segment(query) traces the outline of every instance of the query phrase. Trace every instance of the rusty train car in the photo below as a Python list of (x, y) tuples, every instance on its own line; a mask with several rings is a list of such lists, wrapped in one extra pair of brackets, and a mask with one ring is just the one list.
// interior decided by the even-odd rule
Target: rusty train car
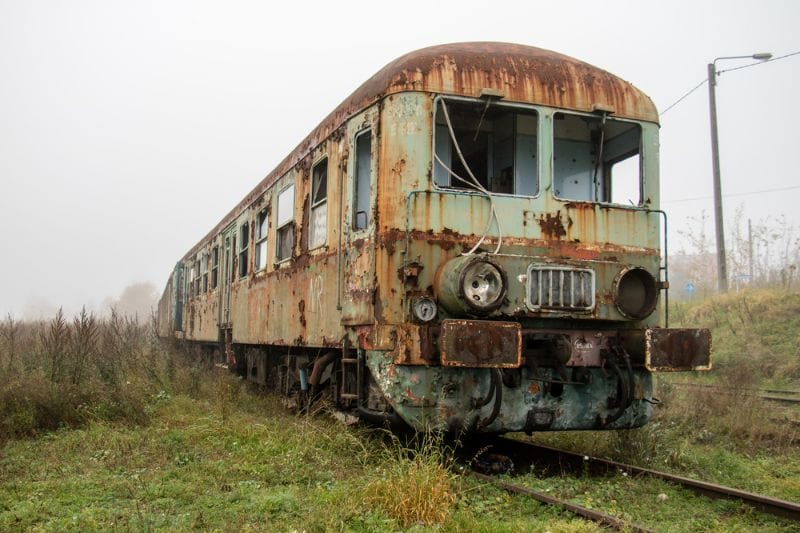
[(324, 395), (338, 408), (374, 422), (399, 422), (418, 429), (481, 432), (630, 428), (645, 425), (652, 413), (652, 372), (706, 370), (712, 362), (708, 330), (668, 328), (666, 249), (666, 214), (659, 209), (659, 115), (650, 99), (630, 83), (579, 60), (539, 48), (506, 43), (458, 43), (421, 49), (392, 61), (349, 96), (200, 241), (177, 262), (158, 306), (158, 329), (163, 337), (176, 337), (219, 354), (248, 379), (307, 404)]

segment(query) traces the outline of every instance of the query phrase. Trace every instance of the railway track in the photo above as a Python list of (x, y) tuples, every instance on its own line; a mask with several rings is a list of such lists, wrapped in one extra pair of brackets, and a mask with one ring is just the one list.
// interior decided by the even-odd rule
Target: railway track
[[(555, 468), (561, 471), (586, 472), (592, 475), (610, 475), (623, 474), (633, 477), (645, 476), (659, 479), (681, 486), (701, 496), (741, 501), (759, 511), (800, 522), (800, 504), (711, 483), (696, 480), (685, 477), (576, 453), (523, 441), (502, 437), (471, 443), (465, 448), (464, 454), (474, 453), (473, 458), (483, 453), (510, 458), (516, 471), (527, 471), (531, 466), (538, 469)], [(484, 473), (474, 472), (475, 477), (493, 484), (509, 492), (526, 495), (546, 504), (559, 506), (575, 514), (609, 527), (634, 531), (650, 531), (641, 525), (628, 523), (616, 517), (571, 503), (517, 484), (502, 481)]]
[(687, 388), (696, 388), (713, 390), (723, 394), (734, 394), (752, 397), (757, 397), (766, 401), (780, 403), (787, 405), (800, 406), (800, 391), (796, 390), (773, 389), (737, 388), (731, 389), (731, 388), (718, 385), (680, 382), (670, 382), (668, 381), (664, 383), (673, 386)]
[(630, 523), (608, 514), (581, 506), (526, 487), (501, 481), (489, 475), (477, 472), (471, 472), (475, 477), (512, 493), (528, 496), (544, 504), (558, 506), (574, 514), (608, 527), (610, 527), (620, 530), (638, 532), (650, 532), (653, 531), (637, 524)]

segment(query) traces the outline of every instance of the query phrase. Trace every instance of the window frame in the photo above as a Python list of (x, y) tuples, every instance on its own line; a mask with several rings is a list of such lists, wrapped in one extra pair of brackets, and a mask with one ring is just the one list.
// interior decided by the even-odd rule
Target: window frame
[(194, 264), (195, 273), (194, 284), (195, 284), (194, 289), (193, 288), (195, 297), (197, 297), (200, 295), (201, 281), (201, 272), (200, 268), (201, 262), (198, 254), (197, 256), (196, 254)]
[[(490, 192), (492, 196), (535, 199), (541, 197), (543, 190), (547, 188), (547, 184), (544, 179), (543, 157), (544, 149), (543, 139), (545, 133), (544, 120), (547, 115), (546, 109), (536, 105), (513, 102), (507, 102), (494, 100), (491, 105), (521, 110), (533, 113), (536, 118), (536, 160), (535, 164), (537, 193), (533, 195), (516, 194), (514, 193)], [(441, 100), (445, 100), (449, 102), (460, 102), (472, 104), (481, 103), (486, 104), (486, 99), (449, 95), (438, 95), (434, 100), (432, 108), (432, 128), (431, 165), (430, 182), (434, 190), (451, 193), (476, 194), (485, 194), (477, 189), (449, 185), (445, 186), (437, 184), (435, 179), (437, 162), (433, 156), (436, 152), (436, 134), (437, 127), (436, 118)], [(516, 172), (516, 135), (514, 141), (514, 172)], [(512, 177), (515, 189), (516, 187), (516, 179)], [(448, 130), (447, 134), (448, 138), (452, 143)], [(456, 154), (453, 149), (452, 154)]]
[(249, 269), (250, 226), (249, 221), (247, 221), (239, 226), (239, 249), (237, 250), (238, 262), (239, 260), (237, 278), (240, 279), (247, 277)]
[[(619, 208), (638, 210), (646, 208), (645, 159), (645, 129), (642, 122), (622, 117), (618, 117), (610, 114), (605, 119), (632, 125), (638, 129), (639, 135), (638, 157), (639, 161), (639, 198), (637, 204), (616, 203), (609, 200), (584, 200), (556, 195), (556, 170), (555, 166), (556, 148), (556, 115), (569, 115), (579, 117), (586, 117), (602, 121), (602, 115), (595, 113), (588, 113), (571, 110), (553, 109), (550, 122), (552, 126), (549, 133), (552, 147), (550, 155), (551, 180), (551, 193), (553, 198), (562, 202), (582, 202)], [(611, 199), (613, 192), (613, 168), (616, 164), (635, 156), (635, 153), (626, 157), (617, 157), (602, 163), (600, 167), (600, 181), (603, 188), (603, 197)], [(609, 186), (612, 190), (608, 191)]]
[(200, 292), (204, 294), (208, 292), (208, 260), (209, 258), (207, 253), (203, 252), (201, 256), (200, 263), (200, 275), (201, 279), (200, 286)]
[[(269, 230), (269, 217), (266, 207), (256, 213), (255, 226), (254, 259), (254, 271), (259, 272), (267, 269), (268, 259), (268, 251), (267, 246)], [(263, 246), (263, 264), (261, 264), (261, 252)], [(262, 233), (262, 221), (263, 223), (263, 236)]]
[[(327, 203), (329, 188), (329, 175), (330, 161), (328, 155), (324, 154), (312, 165), (310, 173), (311, 183), (309, 201), (309, 215), (308, 250), (314, 249), (327, 245), (328, 223)], [(316, 235), (314, 221), (316, 212), (323, 207), (325, 208), (325, 230), (320, 241), (317, 239), (321, 236)], [(320, 168), (324, 168), (325, 178), (325, 189), (323, 198), (315, 201), (316, 194), (318, 190), (316, 187), (317, 183), (316, 172)]]
[[(352, 214), (351, 229), (355, 232), (361, 232), (369, 230), (372, 208), (372, 187), (373, 167), (372, 144), (373, 139), (372, 132), (372, 127), (370, 126), (356, 133), (353, 138), (353, 151), (355, 155), (353, 166), (353, 177)], [(358, 221), (359, 205), (359, 177), (360, 161), (358, 148), (360, 139), (365, 137), (369, 140), (368, 171), (366, 176), (367, 182), (366, 192), (367, 192), (366, 204), (367, 210), (365, 211), (366, 217), (366, 223), (364, 227), (358, 227)]]
[[(276, 197), (276, 202), (277, 208), (275, 209), (276, 223), (276, 232), (275, 261), (277, 265), (291, 260), (293, 251), (295, 244), (295, 231), (294, 227), (295, 219), (296, 189), (294, 181), (280, 189)], [(281, 196), (292, 188), (291, 203), (291, 216), (281, 224), (279, 218), (280, 214)], [(292, 244), (286, 256), (278, 255), (282, 252), (281, 237), (281, 232), (288, 227), (292, 234)]]
[(211, 260), (211, 285), (210, 290), (213, 291), (217, 289), (219, 280), (218, 276), (219, 258), (219, 246), (218, 244), (212, 247)]

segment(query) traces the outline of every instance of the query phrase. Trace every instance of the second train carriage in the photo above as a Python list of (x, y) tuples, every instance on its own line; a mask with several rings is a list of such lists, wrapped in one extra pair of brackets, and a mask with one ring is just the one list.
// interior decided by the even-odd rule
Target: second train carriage
[(341, 407), (373, 420), (400, 420), (415, 428), (492, 432), (640, 427), (652, 413), (652, 370), (702, 370), (710, 367), (709, 331), (665, 328), (661, 302), (668, 286), (660, 244), (666, 216), (659, 209), (658, 115), (650, 99), (634, 86), (602, 70), (569, 57), (533, 47), (500, 43), (462, 43), (425, 48), (392, 61), (346, 99), (214, 228), (177, 263), (159, 305), (159, 334), (219, 349), (250, 379), (309, 401), (323, 390)]

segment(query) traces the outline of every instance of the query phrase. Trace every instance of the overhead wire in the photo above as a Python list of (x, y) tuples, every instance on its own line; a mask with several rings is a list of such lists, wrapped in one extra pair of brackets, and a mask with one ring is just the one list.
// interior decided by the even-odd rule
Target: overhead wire
[[(790, 190), (800, 189), (800, 185), (796, 186), (792, 186), (768, 189), (739, 193), (724, 194), (723, 197), (728, 197), (749, 196), (759, 194), (774, 192), (778, 192)], [(705, 200), (714, 198), (711, 196), (703, 196), (701, 197), (686, 198), (673, 200), (662, 200), (661, 204), (674, 203), (679, 203), (683, 202)]]
[(751, 67), (773, 62), (790, 57), (797, 55), (800, 55), (800, 51), (797, 51), (777, 57), (776, 57), (765, 60), (763, 60), (748, 64), (717, 71), (717, 75), (724, 73), (738, 70)]
[[(722, 70), (716, 71), (717, 76), (724, 73), (760, 65), (773, 62), (797, 55), (800, 55), (800, 51), (798, 51), (773, 58), (726, 69)], [(708, 78), (705, 78), (691, 89), (685, 93), (673, 103), (665, 108), (658, 116), (662, 116), (698, 89), (708, 82)]]
[(704, 78), (703, 80), (687, 92), (672, 104), (663, 110), (660, 114), (661, 117), (667, 112), (678, 104), (690, 95), (695, 91), (704, 85), (708, 80)]

